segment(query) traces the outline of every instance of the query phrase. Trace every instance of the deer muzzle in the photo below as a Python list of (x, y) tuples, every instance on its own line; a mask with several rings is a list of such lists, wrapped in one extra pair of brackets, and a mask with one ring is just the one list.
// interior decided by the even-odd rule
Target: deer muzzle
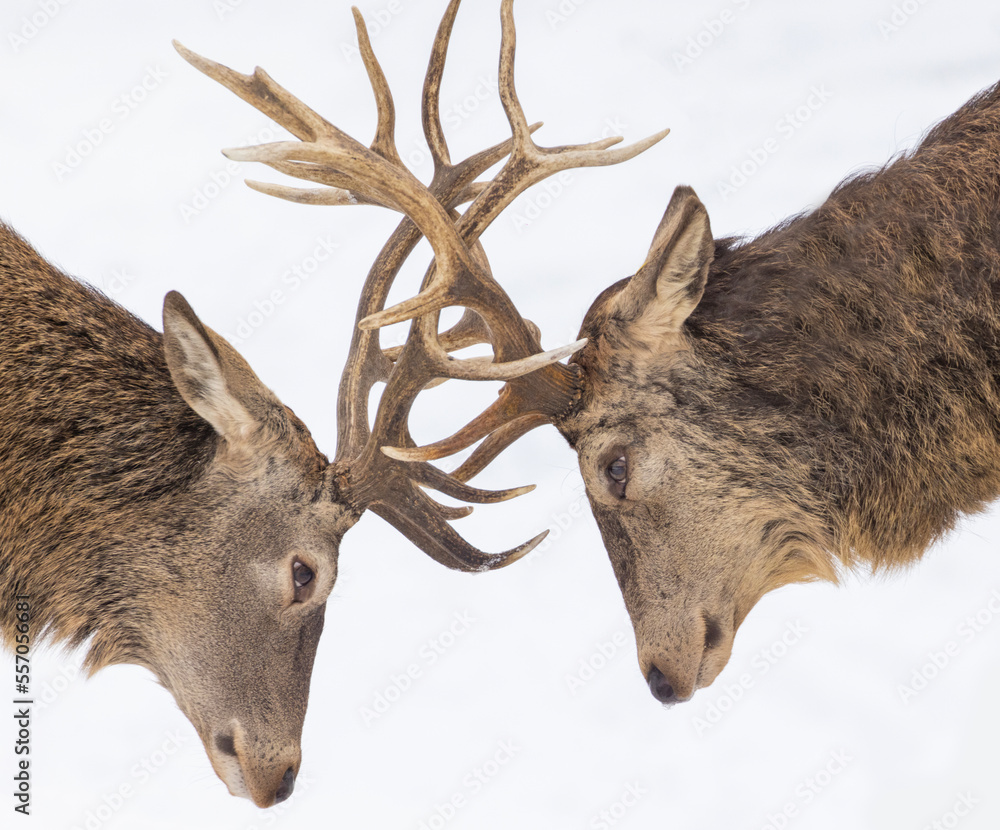
[(701, 611), (682, 621), (641, 620), (635, 625), (640, 668), (654, 698), (666, 706), (689, 700), (698, 689), (710, 685), (729, 660), (735, 632), (733, 627), (720, 622), (719, 618)]
[(234, 719), (224, 728), (217, 731), (209, 748), (209, 755), (216, 772), (234, 796), (247, 798), (263, 809), (283, 802), (291, 796), (301, 759), (301, 751), (298, 743), (281, 746), (251, 740), (238, 721)]

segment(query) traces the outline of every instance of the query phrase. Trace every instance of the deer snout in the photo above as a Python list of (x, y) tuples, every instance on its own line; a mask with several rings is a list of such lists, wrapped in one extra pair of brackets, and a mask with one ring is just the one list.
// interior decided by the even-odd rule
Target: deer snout
[(640, 668), (655, 699), (667, 707), (689, 700), (698, 689), (710, 685), (729, 659), (735, 630), (722, 626), (712, 615), (700, 614), (683, 624), (644, 624), (636, 628)]
[(249, 798), (259, 807), (266, 808), (287, 800), (292, 793), (301, 756), (299, 744), (275, 747), (273, 743), (263, 740), (252, 741), (236, 720), (215, 733), (210, 759), (218, 774), (234, 796)]
[(673, 686), (656, 666), (650, 669), (647, 679), (650, 690), (653, 695), (658, 701), (666, 706), (671, 706), (676, 703), (681, 702), (688, 698), (679, 698)]

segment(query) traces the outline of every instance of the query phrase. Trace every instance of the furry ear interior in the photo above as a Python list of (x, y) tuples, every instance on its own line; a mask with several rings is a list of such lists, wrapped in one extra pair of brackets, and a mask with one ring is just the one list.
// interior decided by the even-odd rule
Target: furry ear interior
[(255, 431), (280, 404), (272, 392), (263, 385), (243, 358), (221, 337), (203, 324), (180, 293), (173, 291), (166, 295), (163, 308), (164, 348), (167, 364), (176, 387), (188, 405), (223, 437), (232, 442), (245, 438)]
[(714, 253), (714, 242), (706, 209), (690, 186), (679, 186), (675, 190), (664, 215), (657, 229), (645, 262), (629, 283), (612, 299), (614, 316), (626, 323), (630, 334), (651, 346), (679, 333), (683, 324), (701, 299)]

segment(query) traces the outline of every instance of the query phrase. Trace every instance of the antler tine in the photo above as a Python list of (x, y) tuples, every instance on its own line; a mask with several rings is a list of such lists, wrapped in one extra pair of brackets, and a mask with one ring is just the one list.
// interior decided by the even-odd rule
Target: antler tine
[[(397, 447), (383, 447), (381, 451), (391, 458), (406, 462), (421, 462), (437, 460), (451, 456), (496, 431), (498, 427), (515, 419), (522, 420), (534, 417), (541, 417), (539, 413), (523, 414), (515, 409), (517, 401), (508, 396), (501, 395), (482, 413), (453, 435), (447, 438), (426, 446), (405, 448)], [(541, 420), (534, 423), (538, 427), (547, 421)]]
[(452, 166), (449, 151), (440, 116), (440, 91), (442, 78), (452, 31), (461, 0), (451, 0), (443, 16), (437, 32), (426, 72), (422, 100), (421, 117), (424, 134), (434, 162), (436, 179)]
[(369, 205), (387, 207), (378, 200), (355, 193), (345, 189), (329, 187), (310, 189), (295, 188), (271, 183), (246, 180), (247, 186), (261, 193), (296, 203), (318, 205)]
[(492, 504), (510, 500), (533, 491), (536, 485), (530, 485), (502, 490), (493, 491), (472, 487), (428, 464), (406, 465), (405, 473), (410, 480), (419, 485), (432, 488), (450, 497), (469, 502), (480, 504)]
[(525, 434), (535, 428), (550, 422), (550, 418), (544, 414), (535, 412), (506, 422), (486, 437), (463, 464), (451, 473), (452, 477), (460, 481), (467, 481), (479, 473), (495, 459), (505, 448)]
[[(483, 320), (479, 315), (470, 309), (465, 309), (461, 318), (452, 328), (445, 332), (439, 334), (439, 341), (446, 351), (450, 352), (476, 345), (490, 343), (490, 333)], [(395, 361), (404, 347), (398, 346), (384, 349), (385, 356), (390, 360)]]
[(185, 47), (178, 40), (172, 40), (173, 46), (184, 59), (201, 72), (224, 86), (249, 103), (303, 141), (312, 141), (329, 130), (336, 130), (328, 122), (279, 86), (259, 67), (249, 76), (238, 73), (225, 66), (198, 55)]
[(403, 166), (394, 139), (395, 125), (395, 109), (391, 93), (383, 71), (373, 51), (364, 18), (357, 7), (353, 5), (352, 10), (359, 42), (359, 48), (376, 100), (378, 119), (375, 136), (371, 145), (371, 149), (397, 166)]
[(372, 511), (391, 524), (417, 545), (434, 560), (452, 569), (474, 572), (494, 570), (512, 564), (534, 549), (548, 534), (547, 530), (520, 546), (498, 554), (484, 554), (467, 542), (440, 518), (438, 510), (442, 507), (418, 490), (407, 500), (392, 506), (382, 502), (371, 505)]

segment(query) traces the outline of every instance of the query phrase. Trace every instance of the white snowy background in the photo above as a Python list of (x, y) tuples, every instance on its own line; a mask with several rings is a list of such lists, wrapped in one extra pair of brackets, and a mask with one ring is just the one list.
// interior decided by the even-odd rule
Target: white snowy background
[[(537, 482), (538, 491), (511, 504), (480, 508), (458, 528), (487, 550), (503, 550), (550, 526), (550, 541), (527, 559), (499, 573), (472, 576), (446, 571), (372, 515), (348, 533), (312, 681), (302, 769), (293, 799), (268, 812), (231, 797), (214, 775), (192, 727), (146, 671), (114, 667), (87, 681), (79, 673), (80, 654), (35, 650), (32, 817), (13, 813), (13, 719), (0, 730), (2, 828), (410, 828), (710, 828), (714, 830), (1000, 827), (1000, 661), (1000, 511), (968, 519), (909, 572), (889, 578), (850, 577), (843, 586), (792, 586), (764, 598), (741, 627), (728, 668), (689, 703), (666, 711), (653, 700), (637, 668), (633, 636), (570, 449), (547, 427), (510, 450), (476, 482), (491, 487)], [(232, 338), (263, 379), (309, 424), (321, 448), (334, 454), (336, 387), (362, 278), (397, 218), (379, 208), (305, 208), (245, 189), (242, 177), (281, 178), (265, 169), (228, 165), (218, 149), (276, 137), (267, 119), (184, 63), (170, 47), (170, 38), (245, 72), (260, 63), (280, 82), (367, 144), (375, 113), (345, 0), (91, 0), (4, 0), (0, 22), (0, 213), (66, 271), (95, 283), (158, 328), (164, 292), (179, 288), (209, 325)], [(821, 201), (839, 180), (913, 146), (923, 131), (1000, 77), (1000, 5), (982, 0), (796, 2), (752, 0), (518, 0), (518, 83), (528, 119), (547, 121), (538, 141), (554, 145), (621, 132), (631, 141), (670, 125), (673, 134), (646, 155), (617, 168), (581, 171), (524, 195), (484, 237), (495, 273), (552, 347), (569, 341), (598, 290), (636, 269), (675, 184), (691, 183), (708, 207), (716, 235), (751, 234)], [(442, 98), (454, 158), (461, 158), (507, 135), (495, 85), (500, 16), (495, 0), (469, 0), (459, 15)], [(417, 120), (421, 78), (444, 0), (365, 0), (360, 4), (397, 100), (400, 152), (426, 182), (431, 172)], [(417, 438), (441, 436), (488, 401), (495, 389), (450, 384), (426, 396), (413, 420)], [(12, 659), (0, 658), (0, 699), (13, 699)], [(312, 276), (294, 288), (283, 278), (296, 267)], [(420, 250), (403, 297), (428, 262)]]

